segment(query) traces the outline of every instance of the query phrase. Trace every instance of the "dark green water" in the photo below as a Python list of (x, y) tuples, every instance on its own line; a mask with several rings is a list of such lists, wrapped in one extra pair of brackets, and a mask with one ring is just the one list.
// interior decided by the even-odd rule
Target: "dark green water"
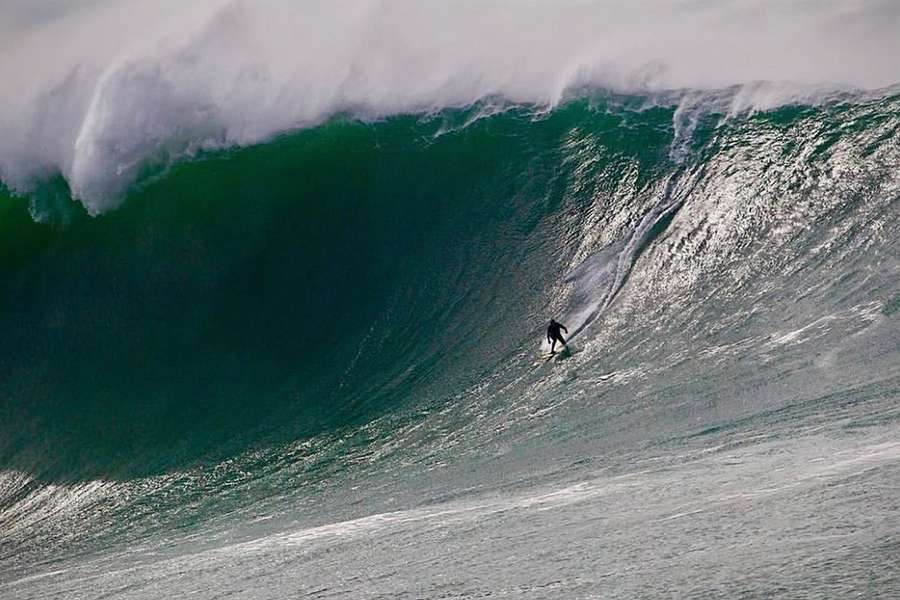
[[(441, 134), (476, 113), (449, 113), (426, 120), (404, 117), (377, 123), (339, 122), (284, 137), (263, 146), (208, 156), (147, 176), (120, 208), (93, 219), (64, 197), (64, 184), (49, 184), (31, 203), (47, 210), (44, 222), (31, 222), (25, 199), (2, 197), (2, 329), (6, 335), (1, 389), (10, 425), (3, 430), (2, 463), (50, 478), (143, 475), (197, 460), (215, 461), (253, 447), (356, 425), (415, 401), (417, 388), (437, 379), (448, 389), (471, 382), (542, 324), (526, 320), (560, 277), (573, 231), (565, 230), (565, 216), (588, 210), (597, 195), (619, 188), (618, 173), (634, 170), (633, 190), (644, 189), (667, 172), (672, 111), (657, 108), (637, 115), (578, 102), (539, 120), (519, 109)], [(592, 166), (573, 160), (573, 145), (603, 157)], [(586, 181), (573, 191), (574, 175)]]

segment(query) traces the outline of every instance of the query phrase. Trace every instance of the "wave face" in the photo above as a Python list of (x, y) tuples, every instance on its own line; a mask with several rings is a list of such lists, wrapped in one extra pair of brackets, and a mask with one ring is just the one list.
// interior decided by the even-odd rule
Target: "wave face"
[[(888, 519), (887, 483), (849, 497), (812, 487), (817, 482), (852, 485), (871, 471), (896, 484), (900, 256), (900, 97), (850, 95), (736, 115), (746, 88), (673, 95), (667, 105), (656, 95), (591, 94), (548, 109), (492, 103), (370, 122), (340, 118), (251, 147), (200, 151), (187, 161), (144, 164), (120, 208), (100, 214), (67, 170), (39, 182), (24, 200), (8, 188), (0, 199), (0, 403), (0, 510), (4, 531), (0, 544), (4, 597), (35, 597), (121, 587), (121, 597), (149, 597), (186, 584), (173, 569), (197, 555), (197, 569), (227, 563), (233, 542), (244, 557), (366, 531), (432, 521), (428, 508), (330, 530), (328, 523), (435, 504), (489, 491), (499, 500), (440, 511), (441, 519), (479, 519), (536, 506), (588, 506), (625, 482), (587, 483), (536, 500), (530, 490), (573, 479), (632, 473), (633, 485), (666, 494), (665, 473), (683, 473), (701, 490), (723, 490), (751, 478), (768, 490), (802, 488), (805, 497), (770, 496), (778, 511), (815, 501), (814, 516), (799, 517), (821, 551), (870, 564), (871, 571), (846, 573), (850, 590), (865, 577), (889, 577), (896, 539), (855, 522), (873, 544), (826, 537), (838, 509)], [(780, 546), (757, 530), (746, 544), (772, 550), (739, 559), (760, 569), (748, 589), (765, 589), (772, 555), (805, 567), (808, 546)], [(534, 364), (550, 315), (568, 325), (577, 352), (565, 361)], [(709, 456), (728, 462), (734, 479), (704, 479)], [(812, 438), (827, 455), (812, 480), (804, 474), (818, 452), (803, 445)], [(238, 573), (227, 570), (207, 590), (224, 594)], [(426, 574), (417, 585), (425, 596), (442, 588)], [(323, 571), (296, 573), (312, 589)], [(258, 573), (259, 595), (279, 596)], [(522, 572), (516, 585), (532, 584), (536, 572)], [(674, 505), (658, 509), (661, 521), (677, 512)], [(639, 549), (653, 530), (633, 534)], [(623, 515), (620, 532), (639, 521)], [(739, 592), (740, 578), (720, 585)]]
[(165, 165), (213, 149), (258, 144), (282, 132), (317, 125), (340, 113), (364, 119), (465, 107), (487, 100), (552, 107), (584, 87), (634, 93), (748, 86), (739, 103), (768, 109), (801, 98), (807, 101), (847, 87), (873, 89), (898, 84), (900, 6), (893, 0), (806, 2), (623, 2), (454, 0), (437, 7), (414, 0), (294, 1), (201, 0), (188, 6), (173, 0), (135, 0), (125, 3), (103, 0), (86, 3), (13, 2), (5, 5), (0, 34), (0, 180), (25, 195), (46, 179), (60, 174), (93, 215), (117, 206), (148, 164)]

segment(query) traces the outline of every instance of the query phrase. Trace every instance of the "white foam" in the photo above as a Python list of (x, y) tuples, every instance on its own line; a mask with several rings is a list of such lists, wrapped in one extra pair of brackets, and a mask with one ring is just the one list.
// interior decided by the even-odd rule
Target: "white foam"
[[(37, 178), (60, 172), (76, 194), (94, 214), (115, 206), (145, 161), (170, 161), (204, 148), (258, 143), (281, 131), (312, 125), (340, 111), (364, 118), (466, 105), (488, 97), (544, 106), (554, 106), (572, 89), (594, 85), (625, 93), (684, 88), (713, 89), (748, 83), (747, 92), (736, 96), (735, 109), (808, 99), (843, 85), (874, 89), (900, 82), (900, 4), (892, 0), (755, 1), (731, 2), (718, 0), (613, 2), (606, 0), (452, 0), (436, 3), (407, 0), (257, 0), (200, 0), (188, 3), (172, 0), (91, 1), (71, 2), (10, 0), (0, 10), (0, 178), (15, 190), (29, 192)], [(758, 81), (788, 81), (791, 85), (759, 86)]]

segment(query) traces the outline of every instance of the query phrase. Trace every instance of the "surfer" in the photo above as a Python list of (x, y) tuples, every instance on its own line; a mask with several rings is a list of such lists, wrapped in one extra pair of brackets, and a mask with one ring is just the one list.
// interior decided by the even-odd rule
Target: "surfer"
[(547, 331), (547, 339), (548, 343), (551, 343), (551, 349), (550, 353), (551, 355), (555, 354), (555, 345), (557, 341), (561, 342), (562, 346), (566, 346), (566, 341), (561, 334), (560, 330), (564, 331), (568, 334), (566, 327), (551, 318)]

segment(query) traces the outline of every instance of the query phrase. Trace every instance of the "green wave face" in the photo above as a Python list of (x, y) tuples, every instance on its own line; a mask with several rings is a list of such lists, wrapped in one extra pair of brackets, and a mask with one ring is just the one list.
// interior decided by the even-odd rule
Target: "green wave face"
[(574, 231), (565, 226), (570, 217), (592, 209), (600, 193), (643, 190), (665, 171), (672, 113), (663, 109), (642, 113), (633, 125), (622, 127), (632, 115), (580, 102), (537, 120), (517, 109), (461, 127), (475, 112), (441, 114), (427, 120), (401, 117), (378, 123), (337, 122), (245, 150), (212, 155), (147, 176), (119, 210), (94, 218), (83, 215), (51, 183), (32, 200), (32, 209), (50, 223), (29, 223), (22, 200), (3, 197), (2, 326), (15, 351), (4, 354), (3, 391), (17, 426), (2, 448), (4, 461), (44, 476), (127, 477), (166, 470), (200, 458), (214, 460), (255, 447), (364, 423), (379, 414), (421, 401), (416, 393), (431, 384), (449, 393), (478, 377), (534, 333), (544, 320), (543, 308), (564, 273)]

